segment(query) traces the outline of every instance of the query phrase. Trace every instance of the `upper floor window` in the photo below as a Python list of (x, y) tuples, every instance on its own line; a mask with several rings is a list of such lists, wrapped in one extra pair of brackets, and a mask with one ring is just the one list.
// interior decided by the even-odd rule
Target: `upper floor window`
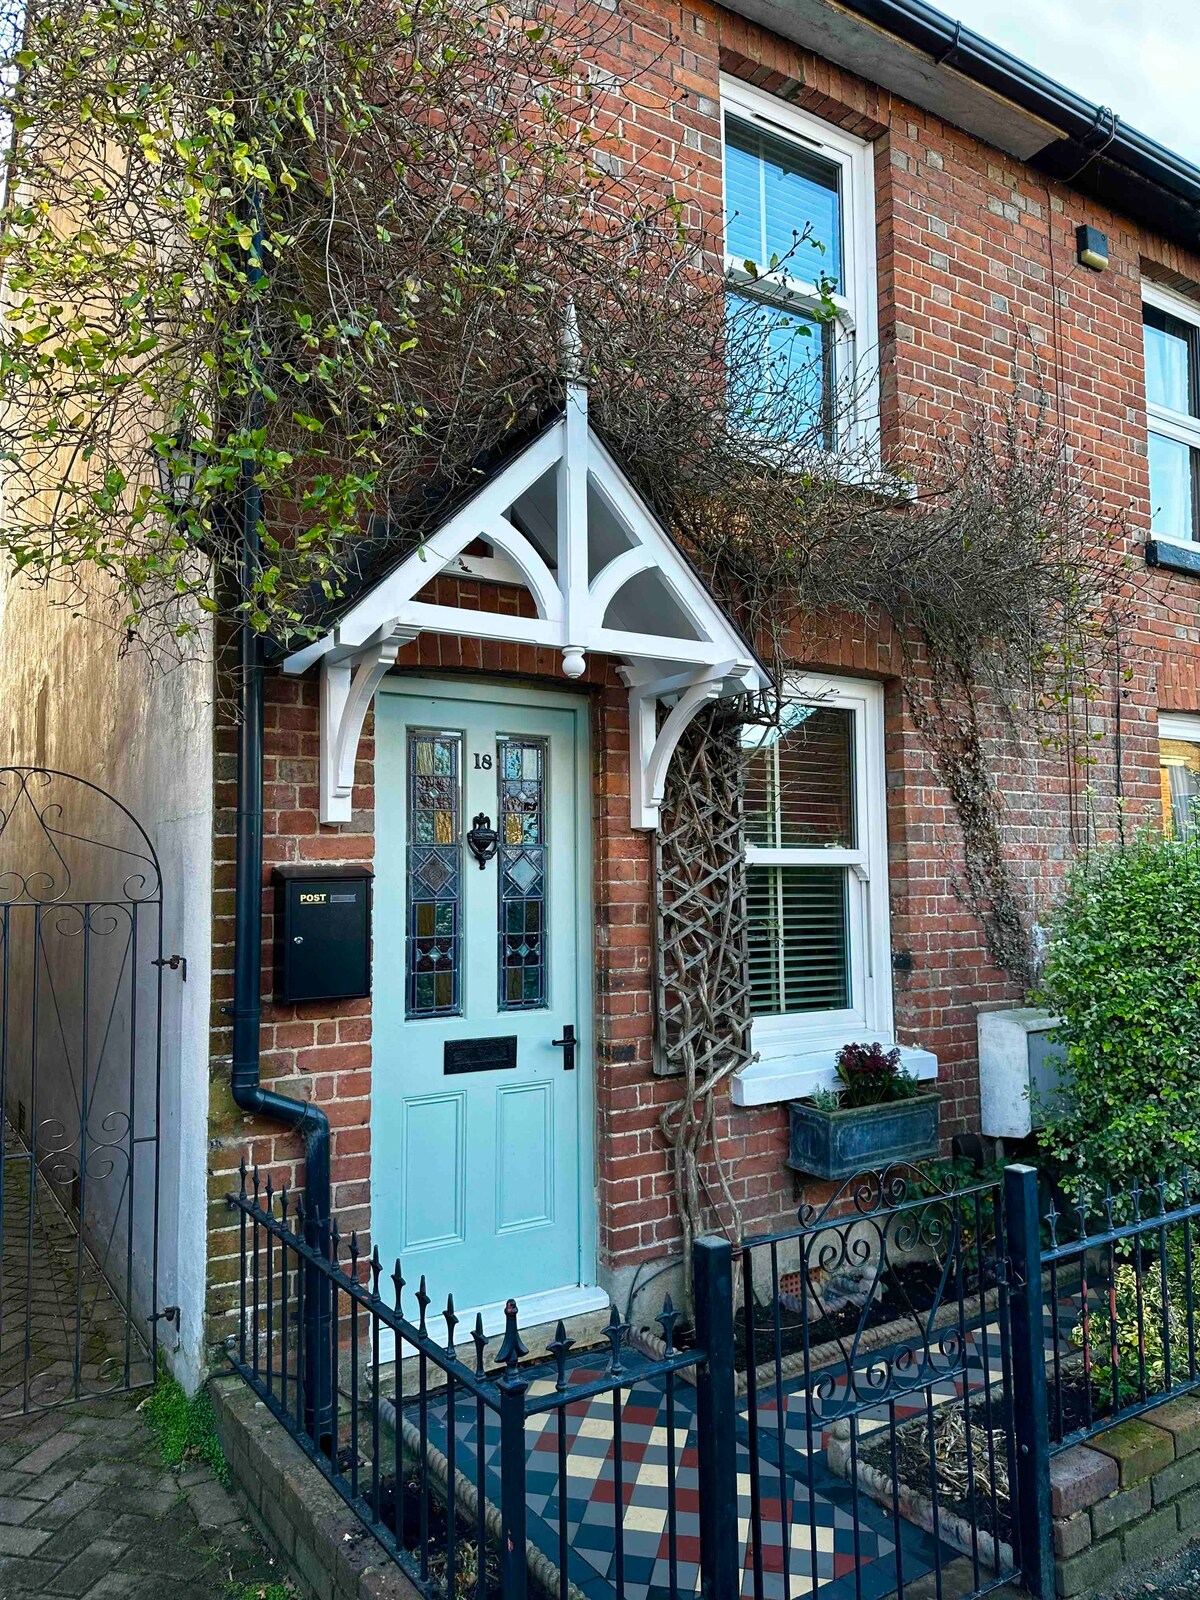
[(1152, 531), (1157, 538), (1190, 543), (1200, 540), (1200, 305), (1156, 287), (1145, 286), (1143, 310)]
[(872, 150), (869, 145), (737, 80), (723, 78), (727, 307), (731, 415), (736, 425), (754, 434), (846, 450), (857, 447), (874, 437), (876, 310)]

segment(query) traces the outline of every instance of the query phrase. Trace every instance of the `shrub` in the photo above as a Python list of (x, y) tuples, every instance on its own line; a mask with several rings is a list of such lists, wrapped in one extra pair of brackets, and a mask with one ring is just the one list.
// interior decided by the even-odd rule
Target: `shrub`
[[(1187, 1378), (1190, 1371), (1190, 1346), (1187, 1311), (1189, 1277), (1181, 1243), (1173, 1239), (1167, 1247), (1167, 1267), (1164, 1275), (1156, 1259), (1144, 1263), (1140, 1272), (1132, 1260), (1116, 1262), (1108, 1296), (1100, 1296), (1090, 1313), (1087, 1331), (1094, 1407), (1105, 1405), (1115, 1397), (1117, 1405), (1125, 1405), (1149, 1395), (1159, 1394)], [(1075, 1327), (1075, 1338), (1082, 1347), (1084, 1329), (1082, 1315)], [(1113, 1324), (1115, 1314), (1116, 1374), (1113, 1369)]]
[(1182, 1163), (1200, 1167), (1200, 844), (1146, 831), (1129, 843), (1091, 856), (1074, 867), (1052, 924), (1040, 999), (1063, 1018), (1055, 1036), (1066, 1045), (1069, 1072), (1061, 1097), (1049, 1114), (1045, 1143), (1069, 1173), (1099, 1187), (1128, 1188), (1135, 1180), (1148, 1187), (1160, 1171), (1173, 1177)]

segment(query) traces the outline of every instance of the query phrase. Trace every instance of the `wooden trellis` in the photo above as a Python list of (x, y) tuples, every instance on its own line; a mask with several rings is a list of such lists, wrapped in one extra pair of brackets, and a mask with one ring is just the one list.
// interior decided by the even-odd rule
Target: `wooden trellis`
[[(680, 1098), (665, 1111), (660, 1126), (675, 1155), (677, 1189), (686, 1247), (705, 1224), (705, 1200), (724, 1226), (738, 1226), (738, 1209), (730, 1193), (714, 1138), (715, 1095), (724, 1081), (750, 1058), (746, 875), (742, 809), (744, 770), (739, 735), (743, 707), (723, 701), (695, 719), (673, 757), (656, 845), (657, 1072), (680, 1077)], [(720, 1196), (705, 1179), (704, 1151), (711, 1150)]]

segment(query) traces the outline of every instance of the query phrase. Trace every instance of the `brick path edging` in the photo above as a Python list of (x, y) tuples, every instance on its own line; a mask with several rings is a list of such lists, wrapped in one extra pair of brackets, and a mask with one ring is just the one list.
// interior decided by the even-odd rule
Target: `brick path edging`
[(215, 1379), (211, 1386), (217, 1429), (234, 1487), (256, 1528), (288, 1565), (290, 1573), (307, 1600), (421, 1600), (417, 1590), (380, 1547), (266, 1407), (238, 1377)]
[(1139, 1418), (1120, 1423), (1093, 1438), (1051, 1458), (1051, 1485), (1057, 1593), (1065, 1600), (1086, 1596), (1124, 1571), (1164, 1555), (1195, 1538), (1200, 1524), (1200, 1397), (1190, 1394), (1152, 1409)]

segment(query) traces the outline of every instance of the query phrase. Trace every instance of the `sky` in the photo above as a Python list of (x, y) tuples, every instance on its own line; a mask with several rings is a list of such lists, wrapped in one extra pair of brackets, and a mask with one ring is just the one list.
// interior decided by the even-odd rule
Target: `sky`
[(1096, 104), (1109, 106), (1126, 122), (1200, 167), (1200, 0), (929, 0), (937, 8)]

